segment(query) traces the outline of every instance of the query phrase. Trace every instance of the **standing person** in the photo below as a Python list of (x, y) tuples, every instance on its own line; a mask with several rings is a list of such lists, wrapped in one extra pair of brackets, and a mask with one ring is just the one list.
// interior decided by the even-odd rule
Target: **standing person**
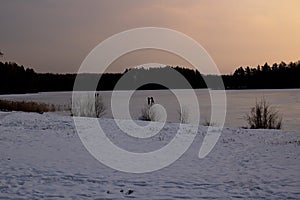
[(154, 99), (153, 97), (150, 98), (151, 104), (151, 105), (155, 104)]
[(151, 103), (151, 98), (149, 97), (147, 97), (148, 103), (149, 106)]

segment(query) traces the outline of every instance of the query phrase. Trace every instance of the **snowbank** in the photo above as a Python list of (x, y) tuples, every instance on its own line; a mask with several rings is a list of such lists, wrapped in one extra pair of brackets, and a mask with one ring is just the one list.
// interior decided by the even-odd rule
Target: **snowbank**
[[(121, 199), (134, 196), (138, 199), (169, 199), (226, 198), (260, 198), (275, 199), (300, 198), (300, 133), (289, 131), (261, 130), (250, 130), (225, 128), (217, 144), (211, 153), (203, 159), (198, 159), (199, 146), (205, 133), (206, 127), (200, 126), (194, 142), (187, 152), (173, 164), (159, 171), (143, 174), (133, 174), (120, 172), (107, 167), (93, 158), (83, 146), (76, 132), (73, 120), (71, 117), (47, 113), (43, 114), (15, 112), (9, 113), (0, 112), (0, 198), (7, 199), (61, 198), (66, 199), (100, 199), (104, 198), (113, 199)], [(152, 151), (165, 145), (171, 140), (178, 127), (178, 124), (167, 123), (159, 134), (143, 140), (127, 136), (118, 128), (112, 119), (101, 119), (100, 123), (107, 132), (110, 139), (117, 145), (130, 151), (141, 152)], [(148, 122), (136, 122), (140, 124)]]

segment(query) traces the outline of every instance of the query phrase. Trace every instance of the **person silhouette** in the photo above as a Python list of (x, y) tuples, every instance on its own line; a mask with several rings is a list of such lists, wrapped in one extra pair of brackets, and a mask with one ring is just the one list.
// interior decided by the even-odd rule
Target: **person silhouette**
[(147, 97), (148, 103), (149, 106), (151, 103), (151, 98), (149, 97)]
[(154, 98), (152, 96), (150, 99), (150, 103), (152, 106), (155, 102), (154, 103)]

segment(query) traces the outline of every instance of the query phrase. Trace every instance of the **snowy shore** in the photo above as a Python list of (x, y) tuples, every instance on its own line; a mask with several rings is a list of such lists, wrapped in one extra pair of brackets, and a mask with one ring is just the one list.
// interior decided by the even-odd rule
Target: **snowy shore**
[[(102, 164), (91, 156), (81, 142), (76, 132), (72, 117), (49, 113), (42, 114), (15, 112), (0, 112), (0, 199), (104, 199), (122, 199), (126, 198), (147, 199), (193, 199), (216, 198), (225, 199), (229, 198), (274, 199), (300, 198), (300, 132), (294, 131), (262, 130), (252, 130), (225, 128), (217, 144), (209, 155), (203, 159), (198, 159), (199, 146), (205, 133), (206, 127), (200, 126), (194, 142), (186, 153), (172, 165), (158, 171), (144, 174), (133, 174), (116, 171)], [(143, 142), (127, 137), (118, 128), (112, 119), (100, 119), (100, 122), (109, 133), (110, 139), (119, 146), (130, 151), (150, 151), (168, 144), (178, 126), (174, 123), (166, 124), (161, 132)]]

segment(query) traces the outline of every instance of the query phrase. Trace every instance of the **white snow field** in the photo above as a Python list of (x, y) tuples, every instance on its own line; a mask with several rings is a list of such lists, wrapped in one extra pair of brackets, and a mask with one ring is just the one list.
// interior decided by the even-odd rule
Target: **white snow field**
[[(198, 133), (192, 145), (184, 155), (170, 166), (154, 172), (138, 174), (119, 172), (104, 165), (92, 157), (85, 148), (77, 135), (72, 117), (49, 113), (40, 114), (17, 112), (0, 112), (0, 199), (125, 199), (129, 198), (142, 199), (211, 199), (215, 198), (224, 199), (234, 198), (253, 199), (300, 199), (300, 132), (294, 131), (260, 130), (253, 130), (225, 128), (217, 144), (207, 157), (199, 160), (198, 156), (199, 149), (207, 127), (199, 126)], [(113, 119), (99, 119), (100, 124), (112, 141), (120, 147), (132, 152), (149, 152), (168, 144), (176, 132), (179, 124), (173, 123), (167, 123), (157, 135), (144, 139), (133, 138), (126, 135), (116, 126)], [(141, 124), (148, 122), (137, 122)]]

